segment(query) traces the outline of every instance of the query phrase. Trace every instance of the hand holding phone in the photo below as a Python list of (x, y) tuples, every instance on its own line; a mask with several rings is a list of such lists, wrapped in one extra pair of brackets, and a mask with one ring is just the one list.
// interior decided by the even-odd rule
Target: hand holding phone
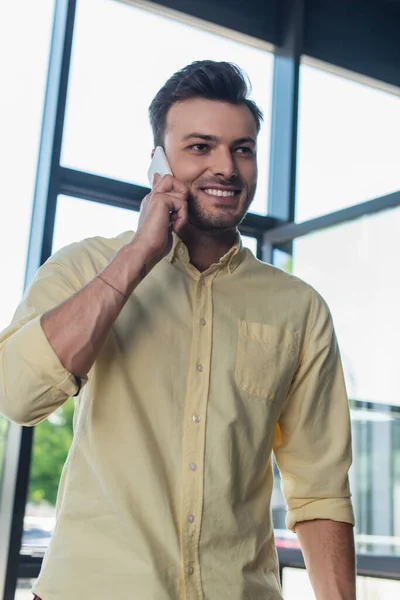
[(148, 178), (151, 189), (153, 186), (153, 182), (155, 173), (157, 173), (162, 177), (168, 174), (173, 175), (172, 171), (169, 164), (163, 148), (161, 146), (157, 146), (154, 153), (148, 172)]
[(172, 244), (172, 231), (178, 232), (187, 221), (188, 208), (187, 201), (189, 190), (186, 185), (174, 177), (164, 151), (161, 147), (157, 147), (154, 153), (148, 173), (149, 182), (152, 189), (142, 202), (138, 227), (132, 241), (139, 253), (143, 254), (146, 268), (151, 268), (169, 252)]

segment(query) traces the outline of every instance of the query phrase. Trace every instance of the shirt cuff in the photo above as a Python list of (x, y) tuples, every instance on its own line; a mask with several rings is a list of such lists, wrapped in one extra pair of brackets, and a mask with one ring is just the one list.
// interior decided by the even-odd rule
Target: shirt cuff
[[(37, 376), (38, 380), (45, 382), (50, 386), (57, 389), (68, 397), (76, 395), (79, 391), (79, 384), (74, 376), (63, 365), (48, 340), (41, 326), (41, 314), (27, 323), (16, 332), (12, 337), (13, 352), (18, 356), (22, 357), (26, 366)], [(80, 387), (82, 388), (88, 380), (82, 377)]]
[(286, 519), (286, 527), (291, 531), (295, 532), (296, 523), (316, 519), (326, 519), (335, 521), (348, 523), (354, 526), (355, 522), (353, 509), (349, 498), (326, 498), (311, 501), (299, 508), (288, 511)]

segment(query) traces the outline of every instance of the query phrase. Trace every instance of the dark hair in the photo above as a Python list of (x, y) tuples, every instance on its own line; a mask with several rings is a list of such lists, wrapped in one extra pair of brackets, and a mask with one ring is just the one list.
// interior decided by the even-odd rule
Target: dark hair
[(155, 96), (149, 108), (149, 114), (155, 146), (163, 145), (166, 126), (167, 114), (172, 105), (181, 101), (197, 97), (228, 102), (234, 104), (245, 104), (251, 112), (255, 120), (258, 133), (263, 119), (263, 113), (253, 101), (247, 98), (251, 88), (249, 78), (237, 65), (226, 62), (217, 62), (208, 60), (194, 62), (190, 64), (173, 74)]

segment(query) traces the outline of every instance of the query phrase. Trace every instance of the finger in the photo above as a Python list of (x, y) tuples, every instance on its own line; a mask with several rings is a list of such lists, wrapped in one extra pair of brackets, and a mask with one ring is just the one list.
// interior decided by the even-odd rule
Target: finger
[(168, 174), (161, 178), (159, 180), (156, 185), (156, 191), (162, 193), (175, 193), (184, 195), (188, 193), (188, 189), (186, 185), (173, 176)]
[(175, 233), (179, 232), (187, 222), (188, 218), (188, 207), (186, 202), (183, 202), (178, 209), (171, 214), (171, 220), (172, 228)]
[(158, 183), (161, 179), (161, 177), (159, 173), (154, 173), (153, 179), (153, 183), (152, 188), (154, 189)]

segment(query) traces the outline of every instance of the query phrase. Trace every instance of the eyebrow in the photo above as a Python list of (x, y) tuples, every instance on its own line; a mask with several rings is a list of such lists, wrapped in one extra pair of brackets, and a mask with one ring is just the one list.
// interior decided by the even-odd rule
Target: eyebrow
[[(182, 139), (186, 141), (193, 138), (197, 139), (201, 139), (205, 141), (215, 142), (216, 143), (221, 139), (216, 136), (204, 134), (198, 132), (194, 132), (187, 135)], [(256, 141), (252, 136), (248, 136), (237, 139), (232, 142), (232, 145), (237, 145), (246, 143), (250, 143), (255, 146), (256, 145)]]

